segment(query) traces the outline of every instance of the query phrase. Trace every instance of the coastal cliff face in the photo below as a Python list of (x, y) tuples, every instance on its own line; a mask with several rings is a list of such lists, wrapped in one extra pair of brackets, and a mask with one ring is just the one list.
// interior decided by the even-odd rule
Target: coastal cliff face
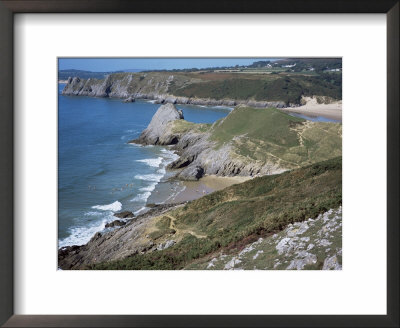
[(216, 122), (212, 125), (191, 123), (183, 120), (183, 114), (176, 109), (174, 105), (169, 104), (161, 106), (154, 116), (151, 122), (138, 139), (131, 142), (147, 145), (172, 145), (180, 156), (177, 160), (169, 164), (168, 168), (178, 170), (177, 177), (184, 180), (197, 180), (205, 174), (223, 176), (256, 176), (276, 174), (281, 172), (338, 156), (341, 154), (341, 125), (312, 122), (290, 116), (276, 109), (263, 109), (240, 106), (235, 108), (227, 117)]
[(274, 107), (278, 108), (299, 106), (301, 104), (291, 103), (283, 100), (253, 99), (252, 98), (246, 99), (240, 98), (234, 99), (223, 96), (216, 98), (205, 98), (194, 95), (192, 96), (185, 96), (173, 95), (191, 85), (201, 85), (207, 82), (195, 77), (177, 74), (173, 75), (169, 73), (159, 72), (151, 72), (149, 73), (117, 73), (108, 75), (105, 79), (82, 79), (78, 77), (69, 77), (66, 85), (61, 94), (66, 95), (119, 98), (126, 99), (145, 99), (154, 100), (158, 103), (184, 104), (214, 106), (229, 106), (244, 105), (261, 108)]

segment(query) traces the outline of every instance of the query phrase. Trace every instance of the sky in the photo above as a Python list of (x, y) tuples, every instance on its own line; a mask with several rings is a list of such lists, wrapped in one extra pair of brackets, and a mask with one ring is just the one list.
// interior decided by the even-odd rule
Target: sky
[(224, 66), (247, 65), (259, 60), (275, 60), (272, 58), (59, 58), (59, 70), (72, 69), (83, 70), (97, 72), (107, 72), (131, 69), (149, 70), (172, 69), (195, 68), (200, 68)]

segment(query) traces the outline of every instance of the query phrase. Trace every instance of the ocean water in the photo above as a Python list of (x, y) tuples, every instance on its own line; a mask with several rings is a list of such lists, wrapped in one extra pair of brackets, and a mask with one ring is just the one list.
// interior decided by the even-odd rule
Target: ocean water
[[(95, 233), (104, 229), (106, 223), (115, 220), (113, 213), (124, 210), (140, 213), (157, 184), (164, 182), (167, 178), (165, 167), (178, 156), (165, 147), (153, 146), (142, 146), (127, 144), (129, 140), (137, 138), (147, 126), (160, 105), (144, 101), (137, 101), (133, 103), (124, 103), (119, 99), (113, 99), (67, 96), (61, 94), (64, 85), (60, 83), (58, 105), (58, 235), (59, 247), (86, 244)], [(227, 108), (188, 106), (176, 106), (183, 111), (186, 120), (198, 123), (212, 123), (228, 114), (231, 109)]]

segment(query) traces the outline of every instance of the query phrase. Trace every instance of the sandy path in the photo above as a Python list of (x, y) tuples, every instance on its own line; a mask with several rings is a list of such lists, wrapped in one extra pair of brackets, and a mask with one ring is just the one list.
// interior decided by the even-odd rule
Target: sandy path
[(195, 232), (191, 230), (185, 229), (180, 229), (175, 226), (175, 224), (176, 218), (168, 214), (164, 214), (163, 216), (165, 216), (171, 219), (170, 228), (170, 229), (174, 229), (178, 234), (178, 232), (183, 233), (189, 233), (193, 235), (197, 238), (204, 238), (208, 237), (206, 235), (202, 235), (198, 234)]

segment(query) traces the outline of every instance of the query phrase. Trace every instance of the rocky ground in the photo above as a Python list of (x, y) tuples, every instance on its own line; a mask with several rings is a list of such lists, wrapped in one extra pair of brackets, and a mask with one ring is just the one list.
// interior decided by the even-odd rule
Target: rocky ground
[(238, 254), (227, 254), (222, 252), (203, 262), (190, 265), (187, 269), (226, 270), (250, 270), (254, 269), (267, 270), (316, 270), (320, 269), (325, 270), (342, 270), (342, 207), (334, 210), (332, 209), (314, 219), (309, 219), (301, 223), (290, 224), (287, 228), (280, 232), (265, 238), (260, 238), (256, 241), (242, 249)]
[(63, 247), (58, 250), (58, 265), (62, 270), (77, 269), (85, 269), (90, 265), (101, 262), (116, 260), (122, 258), (127, 257), (153, 249), (163, 249), (172, 245), (171, 244), (159, 246), (146, 237), (146, 232), (153, 218), (162, 214), (174, 208), (182, 206), (184, 204), (162, 204), (158, 205), (149, 205), (151, 209), (139, 216), (125, 221), (123, 225), (114, 223), (121, 220), (112, 221), (114, 224), (101, 233), (97, 232), (87, 244), (80, 246), (71, 246)]

